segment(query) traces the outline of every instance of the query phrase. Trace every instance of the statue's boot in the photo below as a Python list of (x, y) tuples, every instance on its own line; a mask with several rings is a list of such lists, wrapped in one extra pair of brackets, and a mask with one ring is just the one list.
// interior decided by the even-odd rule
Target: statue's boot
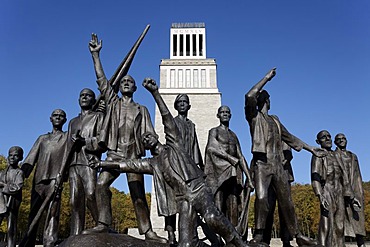
[(158, 242), (161, 243), (166, 243), (168, 242), (167, 239), (160, 237), (152, 230), (151, 229), (149, 230), (145, 233), (145, 240)]
[(317, 246), (318, 244), (317, 240), (310, 238), (305, 236), (300, 233), (299, 232), (296, 236), (296, 242), (298, 246)]
[(93, 228), (87, 229), (82, 232), (82, 234), (88, 234), (103, 233), (107, 233), (109, 232), (109, 228), (108, 226), (104, 224), (99, 222), (97, 226)]

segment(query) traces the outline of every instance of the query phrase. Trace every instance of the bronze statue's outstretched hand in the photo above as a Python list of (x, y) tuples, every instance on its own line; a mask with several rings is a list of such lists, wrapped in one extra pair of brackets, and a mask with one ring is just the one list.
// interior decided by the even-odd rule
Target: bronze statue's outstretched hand
[(314, 147), (311, 152), (312, 154), (319, 158), (325, 157), (327, 155), (327, 151), (325, 149)]
[(97, 34), (92, 33), (92, 37), (90, 42), (89, 43), (89, 48), (91, 53), (96, 52), (100, 52), (100, 51), (102, 47), (102, 41), (101, 39), (99, 43), (98, 39)]
[(276, 67), (272, 68), (265, 76), (265, 77), (269, 82), (276, 74)]
[(158, 86), (156, 84), (155, 80), (151, 78), (145, 78), (142, 84), (148, 91), (152, 93), (158, 90)]

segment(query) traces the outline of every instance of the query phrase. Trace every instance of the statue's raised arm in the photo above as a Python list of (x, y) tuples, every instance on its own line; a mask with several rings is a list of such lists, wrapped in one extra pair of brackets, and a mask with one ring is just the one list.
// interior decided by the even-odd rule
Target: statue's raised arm
[(160, 94), (158, 90), (158, 87), (154, 79), (150, 78), (145, 78), (142, 84), (153, 96), (158, 106), (161, 115), (164, 115), (170, 113), (170, 112), (166, 104)]
[[(245, 95), (245, 117), (247, 121), (251, 121), (255, 115), (256, 115), (258, 110), (263, 110), (261, 109), (263, 105), (259, 105), (258, 102), (264, 102), (264, 100), (258, 99), (259, 97), (263, 98), (267, 98), (269, 97), (268, 93), (264, 90), (262, 90), (263, 88), (267, 83), (269, 81), (276, 75), (276, 68), (272, 68), (265, 76), (248, 91)], [(269, 104), (266, 104), (265, 108), (269, 108)]]
[(257, 84), (250, 89), (246, 95), (246, 97), (253, 97), (258, 96), (258, 95), (262, 89), (266, 84), (269, 81), (276, 75), (276, 68), (272, 68)]
[(100, 51), (102, 48), (102, 40), (99, 41), (98, 38), (97, 34), (92, 33), (92, 37), (89, 43), (89, 49), (93, 59), (94, 67), (96, 75), (98, 86), (99, 84), (99, 89), (101, 88), (103, 83), (107, 81), (102, 65), (100, 58)]

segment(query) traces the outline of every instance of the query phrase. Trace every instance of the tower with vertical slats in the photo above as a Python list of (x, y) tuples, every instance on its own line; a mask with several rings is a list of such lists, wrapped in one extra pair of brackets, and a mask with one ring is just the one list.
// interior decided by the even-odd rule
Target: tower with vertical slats
[[(204, 158), (204, 152), (207, 141), (209, 129), (220, 124), (216, 116), (217, 110), (221, 104), (221, 95), (217, 86), (217, 66), (214, 58), (207, 58), (206, 53), (206, 29), (204, 23), (172, 23), (170, 31), (170, 59), (161, 59), (160, 68), (160, 74), (159, 91), (170, 110), (173, 116), (177, 115), (174, 105), (174, 100), (179, 93), (184, 93), (189, 95), (191, 108), (187, 117), (195, 123), (199, 144)], [(151, 216), (153, 228), (158, 232), (164, 228), (164, 221), (163, 217), (158, 217), (157, 212), (156, 198), (153, 185), (152, 187), (151, 202)], [(155, 118), (155, 129), (161, 142), (165, 143), (162, 120), (157, 106), (156, 105)]]

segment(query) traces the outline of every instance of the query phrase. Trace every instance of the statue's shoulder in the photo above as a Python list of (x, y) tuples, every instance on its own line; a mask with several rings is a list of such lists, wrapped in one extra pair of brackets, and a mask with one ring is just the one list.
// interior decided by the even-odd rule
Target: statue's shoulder
[(271, 117), (280, 122), (279, 117), (276, 115), (270, 115)]
[(48, 132), (48, 133), (40, 135), (38, 138), (39, 141), (41, 141), (49, 138), (52, 133), (50, 132)]

